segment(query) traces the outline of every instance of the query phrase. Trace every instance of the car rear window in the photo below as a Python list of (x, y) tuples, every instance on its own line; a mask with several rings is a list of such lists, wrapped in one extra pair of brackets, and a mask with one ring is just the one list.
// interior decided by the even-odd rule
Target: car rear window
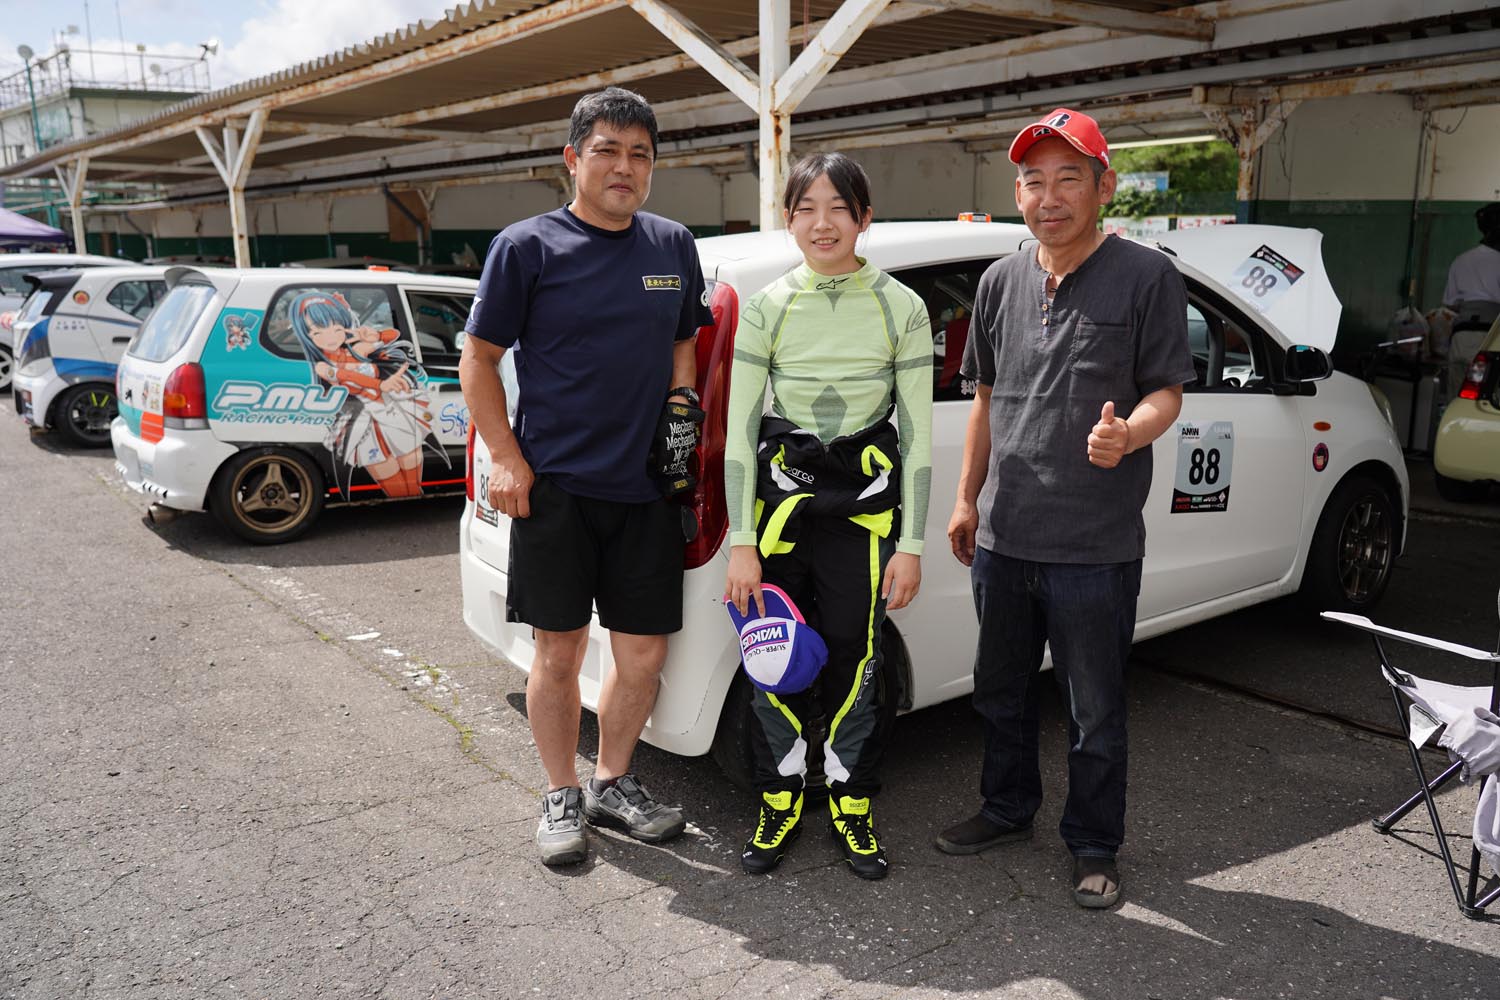
[(53, 290), (45, 287), (38, 287), (24, 302), (14, 322), (33, 321), (41, 317), (54, 296)]
[(143, 325), (127, 352), (131, 356), (145, 361), (158, 362), (166, 360), (179, 350), (186, 342), (197, 322), (215, 295), (215, 289), (210, 285), (195, 283), (182, 283), (171, 289)]

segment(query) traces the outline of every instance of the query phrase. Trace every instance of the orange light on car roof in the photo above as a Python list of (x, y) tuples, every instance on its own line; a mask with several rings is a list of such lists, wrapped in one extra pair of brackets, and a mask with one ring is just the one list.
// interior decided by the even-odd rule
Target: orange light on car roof
[(371, 271), (380, 271), (382, 272), (389, 271), (390, 267), (386, 265), (368, 265), (367, 269)]
[(981, 212), (966, 211), (958, 213), (957, 220), (963, 222), (982, 222), (987, 223), (991, 221), (991, 217), (989, 213)]

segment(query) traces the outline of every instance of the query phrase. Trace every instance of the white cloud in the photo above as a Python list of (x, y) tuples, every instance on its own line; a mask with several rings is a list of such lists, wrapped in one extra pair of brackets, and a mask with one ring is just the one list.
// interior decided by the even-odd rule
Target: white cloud
[(436, 20), (442, 17), (447, 5), (441, 0), (323, 0), (317, 4), (301, 0), (275, 0), (264, 13), (244, 21), (236, 38), (226, 40), (213, 64), (213, 80), (215, 88), (272, 73), (370, 39), (422, 19)]

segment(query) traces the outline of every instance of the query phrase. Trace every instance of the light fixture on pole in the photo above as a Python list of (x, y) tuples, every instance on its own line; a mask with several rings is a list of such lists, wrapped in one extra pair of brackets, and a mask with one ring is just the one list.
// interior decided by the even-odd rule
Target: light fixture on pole
[(33, 49), (25, 44), (20, 44), (16, 50), (18, 55), (23, 59), (28, 87), (33, 136), (36, 153), (41, 151), (41, 141), (36, 101), (31, 69), (31, 61), (35, 54)]
[(206, 41), (200, 42), (199, 47), (202, 51), (198, 60), (204, 64), (206, 89), (212, 89), (211, 80), (207, 59), (211, 55), (216, 55), (221, 43), (217, 37), (211, 37)]
[[(17, 47), (17, 54), (23, 59), (28, 87), (34, 146), (33, 156), (41, 152), (42, 146), (39, 123), (32, 73), (31, 61), (35, 54), (33, 49), (24, 43)], [(47, 209), (49, 224), (56, 227), (57, 223), (57, 215), (55, 206), (49, 203)]]

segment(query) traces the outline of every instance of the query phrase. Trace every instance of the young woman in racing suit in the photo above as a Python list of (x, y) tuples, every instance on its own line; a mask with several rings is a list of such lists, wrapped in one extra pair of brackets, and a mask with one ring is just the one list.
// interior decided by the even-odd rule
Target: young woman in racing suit
[[(932, 341), (927, 309), (918, 295), (856, 254), (856, 241), (872, 221), (868, 180), (859, 164), (837, 152), (806, 156), (791, 170), (784, 198), (784, 215), (805, 262), (747, 300), (740, 313), (731, 379), (725, 473), (731, 527), (727, 596), (742, 612), (761, 605), (761, 581), (785, 590), (828, 645), (829, 659), (811, 690), (792, 696), (753, 689), (755, 768), (760, 813), (741, 860), (746, 872), (773, 870), (800, 829), (806, 768), (806, 726), (816, 707), (827, 723), (824, 762), (833, 832), (855, 874), (872, 879), (885, 877), (888, 862), (875, 832), (870, 798), (879, 790), (881, 629), (886, 611), (903, 607), (916, 596), (931, 473)], [(773, 392), (772, 413), (762, 413), (766, 382)]]

